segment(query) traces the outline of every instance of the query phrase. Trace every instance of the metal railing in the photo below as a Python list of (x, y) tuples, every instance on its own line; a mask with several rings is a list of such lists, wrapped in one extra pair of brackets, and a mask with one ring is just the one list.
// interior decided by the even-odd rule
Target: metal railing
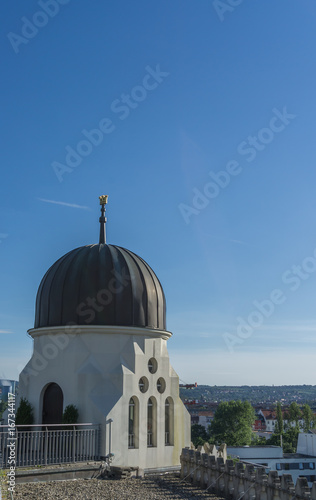
[(98, 460), (100, 455), (99, 447), (100, 437), (100, 425), (90, 424), (55, 424), (16, 426), (16, 431), (14, 439), (9, 434), (9, 429), (7, 425), (0, 426), (0, 468), (8, 468), (9, 443), (15, 442), (15, 451), (16, 467), (20, 467), (79, 462), (90, 460)]

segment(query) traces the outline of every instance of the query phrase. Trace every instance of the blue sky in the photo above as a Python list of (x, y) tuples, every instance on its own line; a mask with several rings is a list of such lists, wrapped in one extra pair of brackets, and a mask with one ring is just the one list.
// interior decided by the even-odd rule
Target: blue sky
[(0, 377), (16, 378), (31, 354), (32, 344), (25, 331), (33, 327), (36, 290), (44, 273), (61, 255), (78, 246), (98, 242), (99, 194), (109, 194), (107, 242), (126, 247), (143, 257), (157, 273), (167, 297), (167, 328), (175, 334), (168, 344), (172, 363), (183, 381), (214, 385), (269, 384), (315, 384), (316, 341), (316, 203), (315, 80), (316, 6), (312, 0), (297, 1), (279, 0), (168, 1), (148, 2), (63, 0), (59, 2), (16, 0), (2, 4), (1, 53), (3, 68), (1, 81), (2, 153), (0, 212), (0, 357)]

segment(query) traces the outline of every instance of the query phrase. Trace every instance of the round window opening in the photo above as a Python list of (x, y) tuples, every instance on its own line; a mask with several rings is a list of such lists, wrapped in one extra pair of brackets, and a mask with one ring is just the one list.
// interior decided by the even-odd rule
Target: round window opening
[(148, 368), (149, 372), (153, 374), (156, 373), (156, 372), (158, 368), (158, 364), (155, 358), (150, 358), (150, 360), (148, 362)]
[(139, 390), (143, 393), (144, 393), (148, 390), (149, 382), (148, 384), (148, 379), (145, 377), (141, 377), (139, 381)]
[(163, 393), (165, 391), (166, 387), (166, 383), (164, 379), (163, 378), (159, 378), (157, 382), (157, 389), (159, 393)]

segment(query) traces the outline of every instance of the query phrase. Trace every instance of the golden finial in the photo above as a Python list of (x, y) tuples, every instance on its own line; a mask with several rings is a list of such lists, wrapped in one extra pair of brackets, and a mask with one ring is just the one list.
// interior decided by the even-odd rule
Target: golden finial
[(100, 197), (99, 195), (100, 205), (104, 205), (108, 203), (108, 195), (101, 195)]

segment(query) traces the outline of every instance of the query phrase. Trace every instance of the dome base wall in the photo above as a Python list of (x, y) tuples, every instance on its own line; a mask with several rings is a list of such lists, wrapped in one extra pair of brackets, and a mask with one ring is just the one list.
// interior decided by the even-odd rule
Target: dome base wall
[[(113, 465), (134, 466), (145, 468), (179, 465), (182, 448), (190, 445), (190, 417), (179, 397), (179, 379), (170, 364), (167, 348), (167, 340), (172, 334), (163, 330), (129, 327), (79, 327), (66, 331), (58, 327), (35, 329), (28, 331), (34, 340), (34, 349), (33, 356), (20, 375), (20, 396), (28, 399), (35, 409), (35, 424), (42, 424), (43, 397), (46, 387), (51, 383), (57, 383), (63, 391), (63, 408), (72, 403), (79, 409), (79, 423), (92, 423), (101, 425), (101, 456), (105, 456), (110, 452), (114, 453)], [(129, 448), (129, 404), (132, 397), (137, 407), (137, 427), (134, 438), (134, 448)], [(148, 401), (150, 397), (154, 403), (156, 415), (154, 426), (154, 446), (148, 446)], [(169, 430), (172, 434), (166, 446), (165, 420), (166, 402), (167, 398), (172, 406), (173, 423)], [(156, 373), (150, 373), (148, 364), (151, 359), (157, 360)], [(147, 380), (146, 392), (142, 392), (139, 383), (144, 376)], [(164, 392), (159, 392), (157, 385), (158, 380), (165, 382)]]

